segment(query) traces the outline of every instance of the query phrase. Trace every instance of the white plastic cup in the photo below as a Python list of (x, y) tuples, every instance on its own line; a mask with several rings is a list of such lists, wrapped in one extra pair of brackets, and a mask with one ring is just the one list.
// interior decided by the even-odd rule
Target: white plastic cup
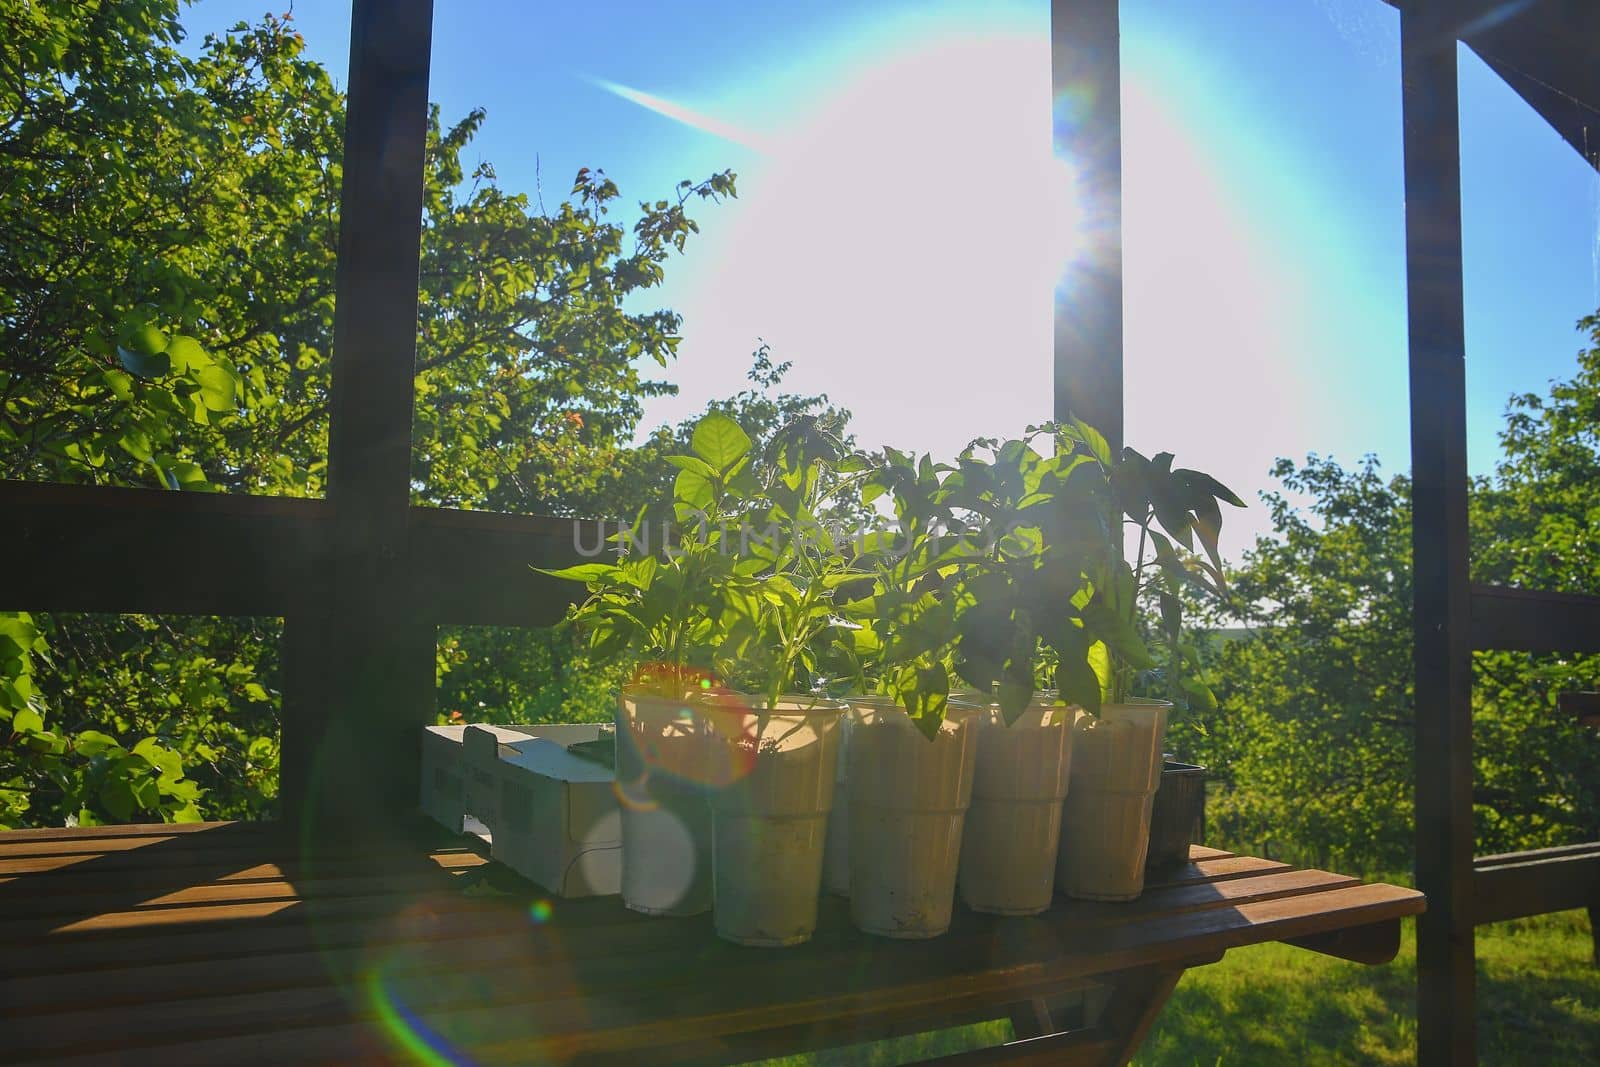
[(976, 718), (977, 756), (971, 805), (967, 813), (960, 860), (959, 887), (962, 900), (971, 910), (1002, 915), (1034, 915), (1047, 910), (1053, 897), (1064, 800), (1068, 794), (1074, 722), (1082, 709), (1041, 702), (1030, 706), (1008, 727), (998, 707), (988, 708)]
[(1162, 768), (1162, 746), (1170, 703), (1148, 701), (1104, 706), (1098, 718), (1085, 714), (1075, 723), (1070, 791), (1064, 804), (1057, 868), (1057, 889), (1073, 898), (1118, 901), (1135, 899), (1142, 893), (1153, 803)]
[(716, 932), (724, 939), (748, 946), (783, 947), (808, 941), (816, 927), (828, 817), (836, 784), (842, 702), (803, 696), (783, 696), (772, 710), (717, 708), (719, 743), (729, 747), (735, 761), (747, 760), (748, 773), (713, 795), (714, 839), (713, 915)]
[(849, 831), (851, 921), (864, 932), (892, 938), (918, 939), (939, 936), (948, 929), (952, 913), (965, 816), (970, 803), (977, 748), (973, 721), (982, 709), (952, 705), (933, 741), (921, 734), (903, 709), (886, 700), (852, 698)]
[(689, 916), (712, 909), (712, 820), (706, 792), (712, 785), (712, 745), (699, 698), (675, 698), (627, 689), (619, 697), (616, 719), (616, 786), (621, 814), (622, 865), (620, 888), (625, 907), (646, 915)]

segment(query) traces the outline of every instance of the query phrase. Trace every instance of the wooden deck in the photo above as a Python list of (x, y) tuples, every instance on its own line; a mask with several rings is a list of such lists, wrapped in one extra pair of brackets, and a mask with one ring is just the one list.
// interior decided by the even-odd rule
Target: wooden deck
[(708, 917), (652, 920), (626, 911), (617, 900), (551, 901), (457, 839), (420, 841), (415, 850), (308, 856), (272, 828), (239, 824), (22, 831), (0, 834), (0, 1018), (7, 1062), (316, 1063), (731, 1062), (1010, 1015), (1021, 1033), (1061, 1029), (1060, 1009), (1078, 993), (1092, 1027), (956, 1057), (950, 1062), (1117, 1062), (1129, 1056), (1185, 967), (1217, 960), (1228, 948), (1280, 939), (1370, 963), (1393, 957), (1401, 918), (1424, 909), (1420, 893), (1196, 846), (1187, 865), (1131, 904), (1063, 903), (1037, 919), (996, 919), (959, 912), (948, 936), (925, 942), (890, 942), (852, 931), (844, 902), (825, 897), (815, 941), (797, 950), (748, 950), (717, 941)]

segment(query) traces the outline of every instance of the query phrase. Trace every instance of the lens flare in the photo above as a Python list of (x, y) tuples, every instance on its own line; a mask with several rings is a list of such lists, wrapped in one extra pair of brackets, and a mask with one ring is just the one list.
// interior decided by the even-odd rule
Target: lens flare
[(612, 791), (622, 809), (633, 811), (653, 811), (659, 806), (649, 790), (647, 775), (631, 780), (626, 780), (619, 776), (612, 781)]
[(535, 923), (542, 924), (546, 922), (551, 918), (553, 911), (551, 901), (544, 899), (537, 899), (530, 904), (529, 910), (530, 916)]
[(384, 979), (381, 969), (375, 967), (367, 972), (364, 983), (369, 1002), (387, 1038), (407, 1054), (412, 1062), (430, 1067), (459, 1067), (470, 1062), (460, 1055), (447, 1041), (395, 998)]
[(756, 132), (743, 129), (733, 124), (656, 95), (614, 82), (597, 78), (589, 80), (597, 87), (663, 116), (700, 131), (762, 153), (770, 152), (773, 147), (765, 137)]
[(722, 687), (715, 678), (703, 670), (672, 664), (655, 663), (642, 665), (624, 691), (619, 710), (617, 744), (617, 797), (625, 806), (637, 810), (648, 803), (652, 781), (701, 789), (720, 789), (747, 776), (754, 767), (754, 732), (756, 719), (745, 698)]

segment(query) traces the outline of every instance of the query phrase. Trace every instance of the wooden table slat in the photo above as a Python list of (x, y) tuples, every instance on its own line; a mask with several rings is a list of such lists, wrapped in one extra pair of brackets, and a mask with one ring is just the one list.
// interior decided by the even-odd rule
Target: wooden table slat
[[(1359, 886), (1214, 910), (1190, 916), (1092, 930), (1082, 953), (1030, 965), (905, 981), (868, 990), (841, 990), (838, 971), (820, 973), (813, 979), (823, 990), (807, 998), (784, 980), (781, 992), (757, 976), (776, 973), (769, 953), (738, 970), (751, 980), (716, 988), (688, 981), (673, 989), (613, 996), (603, 987), (581, 995), (508, 1011), (505, 1006), (418, 1008), (396, 997), (388, 1006), (391, 1013), (403, 1005), (411, 1028), (424, 1027), (484, 1063), (566, 1059), (594, 1052), (618, 1052), (673, 1044), (687, 1033), (717, 1034), (744, 1028), (791, 1026), (810, 1020), (940, 1002), (956, 997), (1011, 997), (1061, 987), (1088, 970), (1140, 967), (1181, 946), (1183, 958), (1261, 940), (1304, 935), (1350, 922), (1365, 923), (1414, 913), (1414, 895), (1393, 886)], [(357, 1059), (382, 1054), (382, 1028), (361, 1021), (287, 1029), (281, 1023), (270, 1031), (223, 1037), (199, 1037), (160, 1048), (163, 1062), (235, 1061), (264, 1062), (297, 1050), (299, 1056)], [(900, 952), (935, 961), (939, 942), (903, 944)], [(794, 966), (783, 966), (785, 980)]]
[[(151, 1004), (166, 1000), (249, 992), (300, 984), (334, 984), (329, 974), (351, 973), (385, 945), (370, 942), (346, 950), (252, 955), (252, 966), (218, 974), (213, 962), (163, 963), (154, 958), (143, 964), (94, 974), (96, 1018), (104, 1018), (108, 1004), (125, 1003)], [(1208, 893), (1205, 887), (1189, 887), (1149, 896), (1123, 907), (1101, 904), (1069, 905), (1049, 921), (1051, 931), (1068, 932), (1080, 927), (1139, 921), (1152, 914), (1171, 914), (1355, 885), (1354, 879), (1315, 871), (1292, 871), (1221, 883)], [(521, 908), (487, 909), (488, 930), (446, 941), (449, 954), (423, 960), (417, 966), (430, 973), (512, 962), (539, 950), (539, 939), (552, 940), (557, 951), (563, 931), (559, 925), (542, 930), (529, 925)], [(601, 939), (585, 929), (587, 956), (594, 959), (613, 952), (638, 960), (655, 953), (691, 961), (708, 934), (704, 922), (647, 922), (648, 936), (631, 924)], [(0, 1018), (34, 1013), (73, 1003), (65, 994), (84, 983), (80, 973), (0, 979)], [(883, 946), (846, 929), (842, 908), (836, 907), (813, 945), (800, 955), (835, 944), (847, 944), (856, 952)], [(964, 914), (948, 939), (994, 938), (1007, 924)], [(717, 946), (724, 958), (738, 958), (740, 950)]]
[[(320, 862), (309, 866), (296, 861), (254, 863), (207, 878), (203, 869), (190, 878), (174, 879), (175, 866), (153, 871), (144, 866), (124, 863), (111, 870), (90, 856), (57, 856), (5, 861), (0, 859), (0, 885), (26, 875), (53, 875), (48, 881), (36, 878), (32, 884), (47, 890), (51, 894), (106, 894), (109, 887), (119, 890), (170, 887), (178, 880), (192, 886), (259, 881), (302, 881), (308, 878), (358, 878), (378, 879), (371, 862), (354, 859), (340, 863)], [(432, 852), (426, 858), (442, 870), (458, 872), (488, 864), (489, 858), (471, 850)], [(134, 858), (126, 853), (112, 857), (120, 861)]]
[[(1294, 939), (1332, 951), (1351, 951), (1345, 928), (1379, 931), (1423, 907), (1415, 892), (1196, 846), (1188, 865), (1153, 880), (1140, 900), (1127, 903), (1061, 902), (1042, 918), (1000, 919), (958, 911), (949, 935), (927, 942), (886, 942), (851, 930), (846, 902), (825, 898), (816, 939), (797, 950), (747, 950), (716, 941), (708, 917), (656, 921), (628, 912), (614, 899), (555, 902), (552, 920), (537, 924), (527, 906), (541, 894), (460, 845), (399, 854), (300, 857), (282, 834), (235, 826), (94, 828), (99, 832), (50, 831), (0, 839), (0, 1018), (8, 1030), (9, 1056), (90, 1056), (136, 1049), (167, 1062), (356, 1062), (387, 1059), (397, 1052), (384, 1030), (403, 1024), (492, 1063), (598, 1055), (625, 1061), (642, 1048), (666, 1058), (737, 1059), (741, 1049), (775, 1051), (765, 1034), (809, 1047), (957, 1013), (976, 1019), (1016, 1001), (1078, 988), (1098, 975), (1205, 962), (1242, 943)], [(1388, 933), (1362, 940), (1360, 955), (1378, 955)]]
[[(320, 924), (316, 934), (323, 944), (339, 945), (370, 936), (364, 928), (350, 938), (341, 928), (346, 922), (366, 923), (396, 909), (393, 894), (376, 893), (330, 898), (223, 901), (193, 906), (133, 908), (107, 912), (85, 909), (73, 914), (0, 921), (0, 944), (52, 943), (52, 954), (58, 956), (65, 968), (86, 955), (113, 965), (121, 959), (182, 958), (187, 951), (207, 958), (219, 954), (204, 932), (206, 925), (218, 925), (214, 936), (236, 951), (271, 952), (277, 943), (289, 950), (295, 940), (263, 929), (265, 924)], [(1290, 869), (1267, 861), (1253, 861), (1253, 868), (1233, 859), (1198, 863), (1225, 867), (1215, 880), (1194, 877), (1149, 890), (1139, 901), (1118, 905), (1071, 902), (1061, 921), (1072, 922), (1070, 909), (1081, 909), (1092, 921), (1145, 914), (1187, 901), (1209, 899), (1205, 886), (1218, 885), (1217, 893), (1228, 895), (1222, 886), (1233, 879)], [(462, 912), (494, 915), (500, 904), (495, 897), (472, 897), (460, 892), (442, 891), (411, 897), (413, 917), (395, 930), (413, 931), (424, 916), (428, 925)], [(609, 900), (557, 901), (564, 924), (588, 928), (618, 925), (634, 928), (646, 920)], [(182, 933), (159, 934), (144, 944), (98, 944), (88, 952), (72, 952), (72, 941), (89, 933), (130, 937), (171, 925)], [(824, 908), (843, 909), (837, 901), (824, 901)], [(247, 931), (233, 929), (241, 922), (250, 924)], [(526, 907), (526, 896), (514, 906)]]

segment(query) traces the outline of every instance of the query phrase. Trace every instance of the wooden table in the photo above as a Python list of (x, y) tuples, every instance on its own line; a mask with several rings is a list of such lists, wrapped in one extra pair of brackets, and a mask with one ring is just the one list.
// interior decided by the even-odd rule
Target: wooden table
[(958, 911), (950, 933), (932, 941), (893, 943), (851, 930), (844, 902), (825, 897), (817, 936), (808, 946), (785, 950), (742, 949), (716, 940), (709, 918), (654, 920), (626, 912), (616, 898), (553, 902), (482, 856), (466, 838), (419, 840), (417, 847), (308, 855), (271, 827), (243, 823), (20, 831), (0, 836), (0, 1059), (224, 1064), (341, 1062), (732, 1062), (1009, 1016), (1025, 1039), (938, 1062), (1119, 1063), (1130, 1057), (1186, 967), (1216, 961), (1229, 948), (1277, 939), (1362, 962), (1386, 962), (1397, 951), (1400, 919), (1424, 910), (1418, 892), (1195, 846), (1190, 862), (1128, 905), (1063, 902), (1039, 919), (996, 919)]

